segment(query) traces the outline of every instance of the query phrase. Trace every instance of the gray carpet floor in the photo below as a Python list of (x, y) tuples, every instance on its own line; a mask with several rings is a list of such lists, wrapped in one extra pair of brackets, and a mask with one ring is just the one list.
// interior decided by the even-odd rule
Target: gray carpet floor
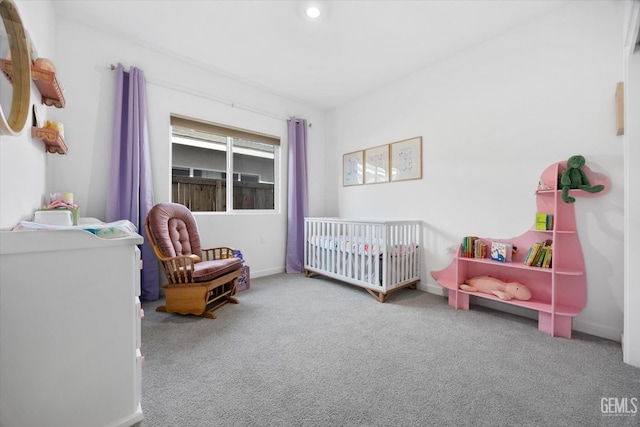
[[(574, 331), (572, 339), (553, 338), (537, 330), (537, 321), (476, 306), (467, 311), (450, 308), (445, 298), (416, 290), (404, 289), (390, 295), (384, 305), (378, 302), (363, 289), (321, 277), (280, 274), (251, 280), (251, 289), (238, 293), (239, 305), (227, 304), (216, 311), (217, 319), (154, 312), (164, 301), (144, 302), (145, 316), (142, 320), (142, 352), (145, 357), (142, 382), (143, 427), (187, 426), (640, 426), (640, 369), (623, 364), (620, 344)], [(626, 413), (620, 413), (625, 401)]]

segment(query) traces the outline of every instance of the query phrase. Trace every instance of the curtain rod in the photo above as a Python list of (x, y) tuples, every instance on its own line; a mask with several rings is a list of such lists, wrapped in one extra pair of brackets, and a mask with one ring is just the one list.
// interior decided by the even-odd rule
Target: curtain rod
[[(183, 86), (176, 85), (169, 82), (161, 81), (151, 80), (144, 78), (150, 83), (159, 86), (207, 99), (229, 106), (233, 108), (237, 108), (257, 114), (276, 119), (286, 121), (291, 119), (274, 114), (270, 112), (258, 109), (250, 106), (239, 104), (233, 101), (207, 94), (187, 88)], [(113, 71), (117, 69), (117, 65), (110, 64), (109, 69)], [(313, 125), (309, 122), (308, 126), (309, 128)]]
[[(310, 128), (312, 127), (312, 123), (310, 121), (307, 126)], [(300, 123), (300, 119), (295, 119), (296, 124), (297, 123)], [(291, 121), (292, 119), (293, 118), (289, 118), (288, 120), (287, 118), (287, 121)]]

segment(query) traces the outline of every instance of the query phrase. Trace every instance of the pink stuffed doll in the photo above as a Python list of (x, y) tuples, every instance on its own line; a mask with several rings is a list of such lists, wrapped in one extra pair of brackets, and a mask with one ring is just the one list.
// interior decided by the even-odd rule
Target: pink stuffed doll
[(465, 280), (465, 283), (458, 286), (463, 290), (469, 292), (480, 292), (494, 295), (503, 300), (509, 300), (513, 299), (522, 300), (529, 300), (531, 297), (531, 293), (529, 289), (521, 283), (517, 282), (508, 282), (489, 276), (478, 276)]

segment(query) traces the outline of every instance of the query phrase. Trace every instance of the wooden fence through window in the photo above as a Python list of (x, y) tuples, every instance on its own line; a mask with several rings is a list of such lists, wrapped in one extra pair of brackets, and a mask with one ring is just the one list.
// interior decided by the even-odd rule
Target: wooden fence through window
[[(172, 201), (184, 205), (192, 211), (226, 211), (226, 180), (195, 177), (173, 176), (172, 181)], [(274, 184), (269, 184), (234, 181), (233, 209), (274, 209)]]

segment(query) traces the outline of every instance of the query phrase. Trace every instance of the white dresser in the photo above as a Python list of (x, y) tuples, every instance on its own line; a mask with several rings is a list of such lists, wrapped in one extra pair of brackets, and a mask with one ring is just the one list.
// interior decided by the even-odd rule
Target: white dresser
[(40, 426), (69, 427), (131, 426), (143, 420), (141, 405), (141, 374), (142, 364), (140, 326), (140, 253), (137, 246), (144, 240), (138, 235), (115, 239), (104, 239), (82, 230), (57, 230), (49, 231), (0, 232), (0, 427)]

